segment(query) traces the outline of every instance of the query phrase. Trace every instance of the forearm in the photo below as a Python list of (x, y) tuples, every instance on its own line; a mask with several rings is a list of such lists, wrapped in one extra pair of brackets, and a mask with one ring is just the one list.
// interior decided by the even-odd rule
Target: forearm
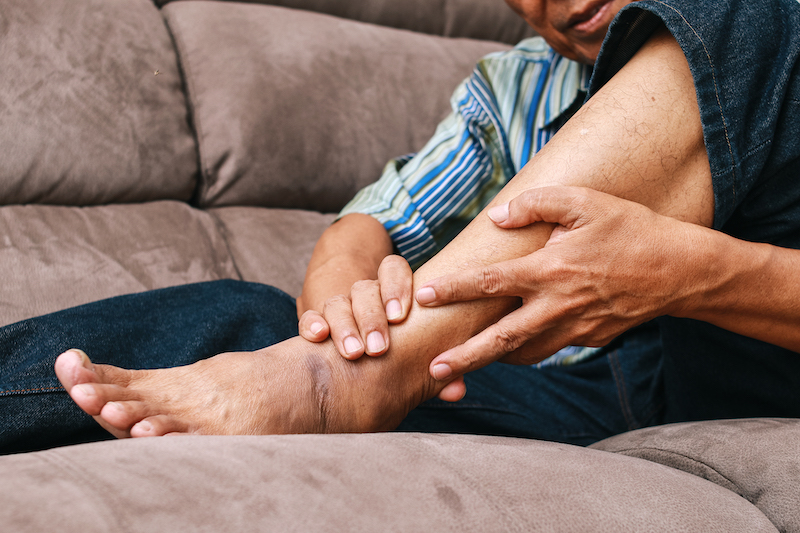
[[(672, 315), (705, 321), (727, 330), (789, 349), (800, 353), (800, 285), (797, 274), (800, 270), (800, 251), (740, 240), (720, 232), (684, 224), (682, 238), (678, 232), (673, 233), (673, 239), (681, 241), (684, 257), (681, 265), (676, 265), (677, 275), (684, 274), (686, 291)], [(693, 265), (691, 269), (684, 268), (686, 264)]]
[(379, 265), (384, 258), (392, 253), (392, 244), (387, 232), (380, 223), (371, 216), (358, 214), (351, 214), (343, 217), (326, 230), (316, 245), (306, 273), (302, 295), (297, 299), (298, 317), (307, 310), (313, 309), (321, 312), (325, 301), (332, 296), (349, 294), (352, 285), (357, 281), (365, 279), (376, 279)]

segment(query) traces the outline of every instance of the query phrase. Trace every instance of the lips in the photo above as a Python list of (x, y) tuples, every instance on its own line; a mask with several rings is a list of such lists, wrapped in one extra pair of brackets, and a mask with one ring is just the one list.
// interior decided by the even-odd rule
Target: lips
[(604, 21), (610, 9), (610, 5), (613, 0), (597, 0), (590, 3), (581, 11), (571, 15), (568, 20), (568, 26), (572, 29), (582, 33), (593, 33), (599, 26), (604, 25), (610, 21)]

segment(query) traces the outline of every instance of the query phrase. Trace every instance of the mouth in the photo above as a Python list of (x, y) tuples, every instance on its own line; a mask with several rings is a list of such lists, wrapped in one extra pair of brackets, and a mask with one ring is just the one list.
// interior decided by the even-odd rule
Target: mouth
[(570, 16), (568, 23), (569, 28), (578, 32), (587, 34), (592, 33), (602, 26), (606, 26), (610, 21), (606, 20), (610, 12), (612, 0), (600, 0), (592, 2), (583, 10)]

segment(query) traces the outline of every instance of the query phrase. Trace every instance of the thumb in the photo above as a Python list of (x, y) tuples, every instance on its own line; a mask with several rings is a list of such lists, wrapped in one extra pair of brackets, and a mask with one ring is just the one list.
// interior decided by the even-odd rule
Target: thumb
[(509, 202), (492, 207), (487, 213), (490, 219), (498, 226), (504, 228), (516, 228), (526, 226), (538, 222), (554, 223), (569, 228), (573, 226), (584, 212), (590, 192), (586, 189), (577, 187), (553, 186), (525, 190)]

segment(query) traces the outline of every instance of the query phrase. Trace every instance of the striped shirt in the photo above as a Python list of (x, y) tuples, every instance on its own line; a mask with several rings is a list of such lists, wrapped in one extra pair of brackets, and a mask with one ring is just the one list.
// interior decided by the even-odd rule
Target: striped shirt
[[(352, 213), (370, 214), (384, 225), (398, 251), (415, 268), (433, 256), (460, 232), (492, 199), (502, 188), (545, 144), (582, 104), (588, 90), (591, 68), (558, 55), (539, 36), (523, 41), (510, 51), (491, 54), (479, 61), (471, 76), (457, 88), (451, 99), (452, 112), (438, 127), (433, 137), (419, 153), (391, 160), (377, 182), (361, 190), (342, 210), (339, 217)], [(573, 364), (590, 358), (601, 351), (596, 348), (568, 346), (536, 366)]]
[(541, 37), (523, 40), (512, 50), (488, 55), (478, 63), (471, 76), (458, 87), (451, 99), (452, 112), (438, 127), (433, 137), (419, 153), (391, 160), (378, 181), (359, 192), (340, 214), (361, 213), (372, 215), (384, 225), (398, 251), (415, 268), (437, 253), (481, 211), (501, 189), (556, 132), (584, 100), (592, 68), (564, 58), (553, 51)]

